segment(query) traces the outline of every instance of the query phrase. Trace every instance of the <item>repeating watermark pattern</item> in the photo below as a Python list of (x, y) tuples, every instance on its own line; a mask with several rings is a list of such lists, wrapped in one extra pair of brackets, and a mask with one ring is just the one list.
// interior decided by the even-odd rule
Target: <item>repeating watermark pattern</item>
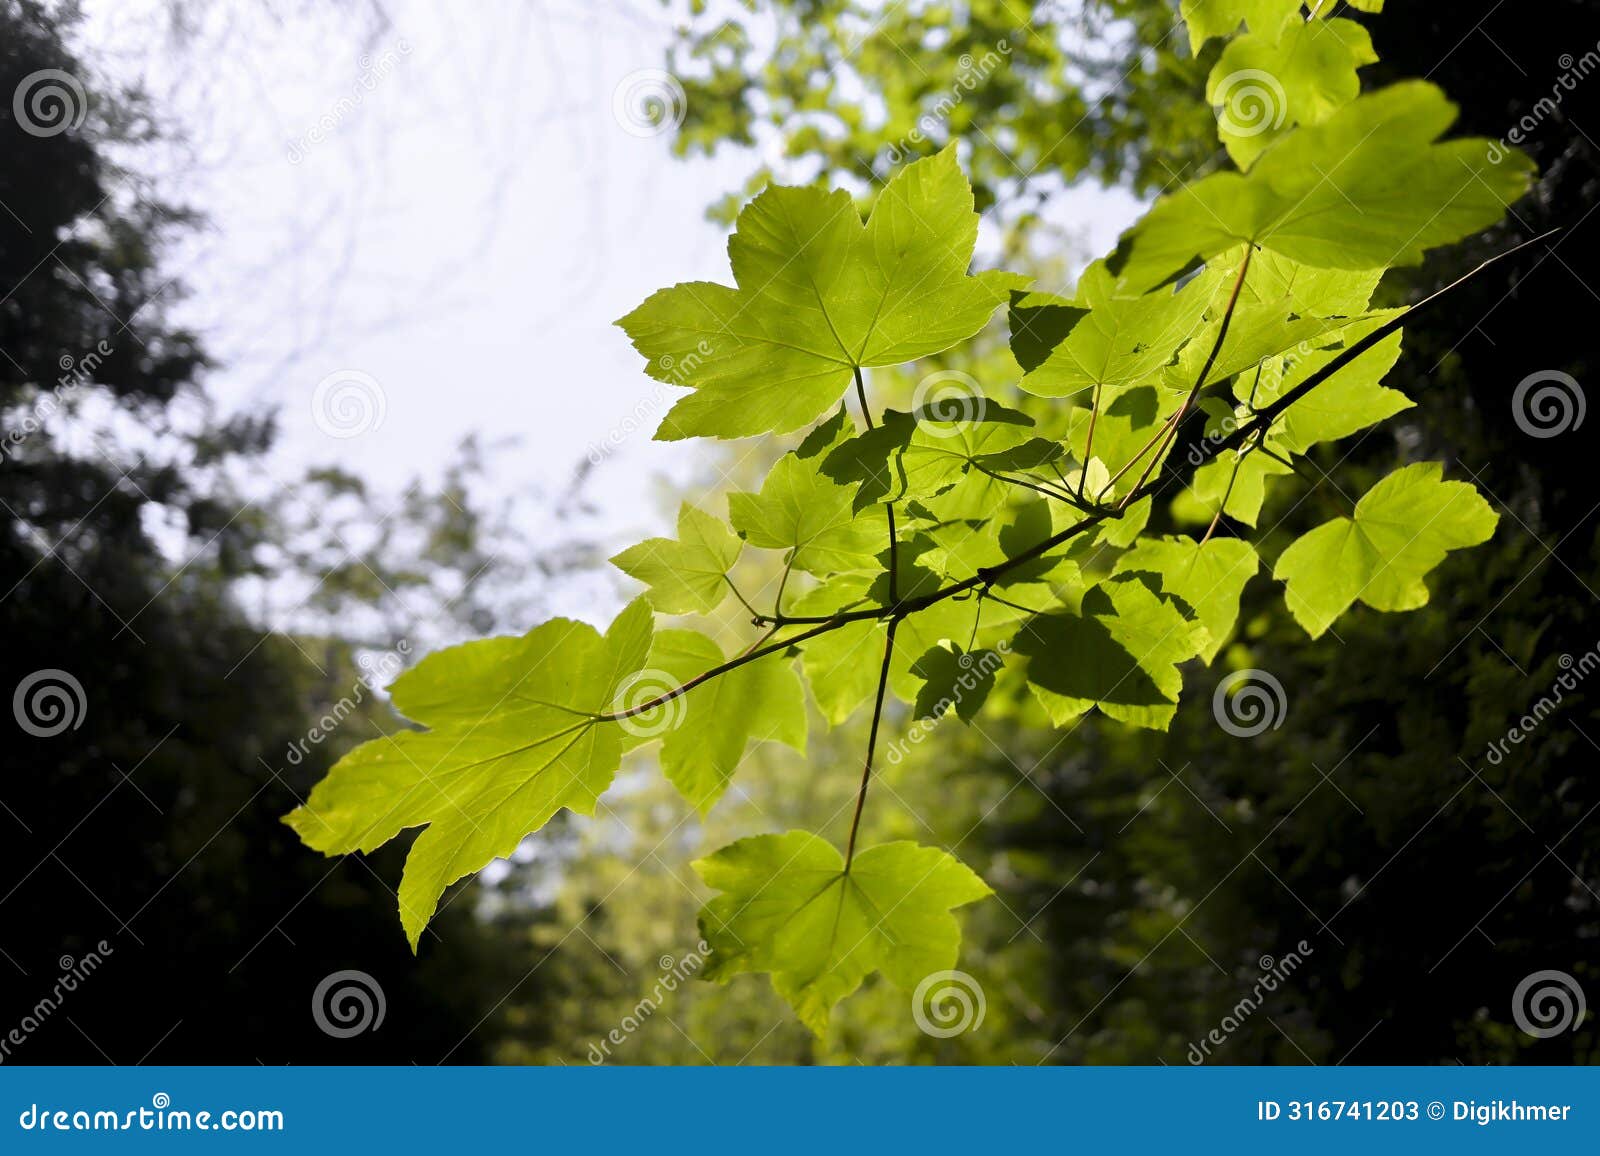
[(1219, 683), (1213, 695), (1212, 708), (1214, 717), (1223, 730), (1236, 737), (1251, 738), (1281, 726), (1287, 711), (1287, 697), (1281, 682), (1269, 672), (1253, 667), (1231, 673)]
[(106, 940), (100, 940), (93, 949), (76, 959), (70, 955), (62, 955), (57, 962), (60, 973), (50, 992), (39, 999), (27, 1013), (0, 1040), (0, 1064), (10, 1058), (14, 1049), (24, 1044), (63, 1004), (68, 996), (73, 992), (104, 964), (106, 958), (114, 954), (114, 950)]
[(1267, 998), (1303, 966), (1306, 958), (1315, 953), (1307, 940), (1302, 939), (1279, 959), (1266, 954), (1258, 960), (1259, 974), (1251, 988), (1202, 1039), (1191, 1043), (1185, 1055), (1193, 1067), (1202, 1064), (1259, 1010)]
[(1586, 999), (1582, 988), (1574, 976), (1564, 971), (1549, 969), (1535, 972), (1527, 976), (1517, 985), (1512, 998), (1512, 1014), (1517, 1027), (1529, 1036), (1540, 1039), (1549, 1038), (1577, 1028), (1586, 1016)]
[(1498, 164), (1511, 149), (1527, 141), (1547, 119), (1556, 116), (1568, 93), (1575, 92), (1580, 83), (1600, 68), (1600, 41), (1595, 46), (1576, 59), (1572, 54), (1563, 54), (1558, 60), (1558, 66), (1562, 71), (1557, 77), (1548, 94), (1535, 102), (1530, 112), (1526, 114), (1499, 140), (1490, 144), (1487, 156), (1492, 163)]
[(918, 428), (935, 438), (950, 438), (959, 436), (986, 418), (987, 401), (977, 380), (969, 374), (955, 370), (941, 370), (924, 377), (915, 388), (912, 400), (913, 410), (921, 420)]
[(372, 375), (353, 369), (341, 369), (322, 378), (313, 390), (312, 411), (314, 422), (323, 433), (338, 439), (353, 438), (380, 428), (386, 416), (387, 408), (386, 394), (381, 385)]
[(1000, 668), (1011, 649), (1009, 641), (1001, 639), (993, 649), (986, 649), (962, 654), (957, 661), (963, 672), (956, 678), (950, 695), (942, 697), (935, 703), (929, 716), (916, 719), (907, 729), (906, 734), (888, 747), (884, 757), (890, 765), (898, 765), (917, 746), (927, 739), (947, 716), (954, 711), (980, 685), (991, 678)]
[(890, 166), (896, 166), (919, 155), (932, 136), (942, 131), (956, 108), (964, 102), (966, 96), (985, 82), (1010, 54), (1010, 42), (1002, 37), (979, 58), (964, 52), (957, 60), (957, 72), (951, 88), (943, 94), (928, 111), (919, 116), (912, 129), (907, 135), (889, 146), (886, 158)]
[(112, 355), (114, 347), (102, 339), (90, 352), (78, 359), (64, 352), (58, 360), (58, 368), (62, 371), (55, 384), (48, 392), (42, 393), (26, 411), (8, 421), (8, 427), (0, 437), (0, 458), (12, 455), (73, 397), (84, 384), (93, 380), (104, 359)]
[(673, 130), (682, 124), (687, 112), (687, 98), (683, 86), (672, 74), (660, 69), (642, 69), (630, 73), (622, 78), (613, 91), (612, 106), (614, 119), (630, 135), (642, 138), (653, 137)]
[(86, 716), (87, 704), (85, 692), (79, 680), (66, 670), (47, 668), (30, 673), (19, 682), (13, 696), (13, 711), (16, 722), (26, 733), (39, 738), (55, 737), (69, 729), (78, 730)]
[(50, 138), (81, 127), (88, 114), (88, 98), (83, 85), (74, 75), (59, 69), (42, 69), (34, 72), (23, 78), (14, 91), (12, 106), (14, 119), (26, 134), (39, 138)]
[(374, 977), (364, 971), (349, 969), (332, 973), (319, 982), (313, 993), (311, 1003), (314, 1022), (327, 1036), (343, 1039), (378, 1030), (382, 1025), (386, 1012), (386, 1000), (382, 987)]
[(1281, 82), (1268, 71), (1257, 69), (1242, 69), (1229, 74), (1217, 85), (1213, 99), (1214, 107), (1222, 133), (1237, 138), (1248, 138), (1281, 129), (1287, 118), (1287, 98)]
[(698, 342), (694, 351), (680, 358), (664, 354), (656, 361), (657, 377), (665, 375), (656, 388), (598, 442), (591, 442), (587, 448), (588, 461), (593, 465), (599, 465), (636, 432), (648, 425), (653, 428), (668, 398), (665, 385), (688, 386), (690, 377), (714, 354), (713, 346), (705, 339)]
[(401, 639), (393, 650), (377, 655), (363, 653), (357, 657), (357, 666), (363, 671), (349, 693), (338, 700), (315, 722), (303, 737), (291, 743), (286, 752), (286, 761), (293, 766), (300, 765), (313, 748), (320, 745), (354, 714), (369, 694), (379, 691), (395, 679), (403, 669), (412, 649), (408, 640)]
[(400, 60), (413, 52), (408, 40), (400, 39), (393, 48), (387, 49), (376, 58), (363, 54), (358, 61), (360, 74), (348, 93), (342, 97), (305, 132), (288, 144), (285, 154), (291, 165), (298, 165), (313, 148), (327, 140), (353, 115), (363, 106), (367, 98), (398, 66)]
[(602, 1064), (611, 1056), (613, 1047), (621, 1047), (666, 1002), (666, 998), (678, 990), (681, 984), (703, 969), (713, 949), (703, 938), (693, 949), (678, 957), (663, 955), (657, 963), (661, 973), (650, 991), (638, 1001), (630, 1012), (600, 1041), (591, 1044), (588, 1050), (588, 1059), (592, 1066)]
[(924, 1034), (937, 1038), (948, 1038), (981, 1028), (986, 1012), (986, 998), (981, 984), (971, 974), (958, 970), (944, 970), (929, 974), (919, 982), (911, 998), (912, 1017), (917, 1026)]
[[(681, 680), (660, 669), (647, 668), (637, 672), (625, 680), (617, 690), (612, 707), (613, 712), (634, 711), (681, 687)], [(679, 694), (651, 708), (619, 719), (617, 724), (628, 734), (641, 739), (651, 739), (670, 732), (682, 722), (687, 709), (686, 695)]]
[(1564, 653), (1558, 661), (1563, 671), (1552, 683), (1548, 691), (1540, 696), (1504, 735), (1490, 744), (1486, 754), (1487, 762), (1498, 767), (1509, 753), (1512, 746), (1519, 745), (1533, 734), (1560, 705), (1568, 692), (1574, 691), (1587, 676), (1600, 667), (1600, 642), (1594, 647), (1583, 653), (1576, 660)]
[(1580, 384), (1569, 374), (1556, 370), (1546, 370), (1529, 375), (1518, 384), (1512, 396), (1512, 412), (1515, 423), (1524, 434), (1540, 439), (1550, 438), (1580, 428), (1586, 415), (1586, 396)]

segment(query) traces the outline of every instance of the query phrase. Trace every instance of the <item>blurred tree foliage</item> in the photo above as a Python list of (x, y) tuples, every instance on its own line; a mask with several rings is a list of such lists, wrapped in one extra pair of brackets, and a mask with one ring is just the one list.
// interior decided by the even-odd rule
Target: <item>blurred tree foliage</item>
[[(305, 856), (277, 817), (295, 804), (342, 750), (394, 723), (379, 688), (416, 624), (394, 592), (426, 593), (427, 618), (439, 630), (447, 595), (464, 623), (473, 619), (477, 595), (436, 561), (477, 569), (494, 518), (457, 490), (473, 467), (470, 453), (441, 489), (412, 489), (409, 504), (392, 513), (347, 479), (320, 476), (292, 489), (295, 503), (259, 484), (274, 428), (264, 416), (217, 420), (201, 388), (208, 361), (195, 336), (167, 319), (179, 287), (162, 267), (168, 243), (195, 223), (113, 162), (162, 139), (157, 114), (136, 95), (95, 84), (91, 68), (70, 50), (76, 19), (68, 6), (0, 1), (0, 283), (0, 522), (0, 625), (7, 699), (36, 670), (64, 670), (83, 688), (75, 724), (50, 737), (29, 733), (10, 715), (0, 761), (0, 911), (0, 1031), (25, 1030), (6, 1062), (459, 1062), (483, 1059), (494, 1039), (493, 1005), (529, 969), (525, 956), (490, 933), (463, 901), (450, 908), (420, 967), (397, 934), (384, 876), (398, 876), (399, 861), (338, 866)], [(388, 1011), (379, 1030), (345, 1040), (325, 1035), (312, 1017), (312, 992), (325, 975), (349, 967), (369, 972), (384, 989)], [(84, 122), (49, 136), (25, 131), (11, 98), (28, 77), (53, 68), (82, 86)], [(292, 637), (254, 625), (241, 609), (241, 589), (296, 581), (313, 585), (306, 632)], [(377, 547), (354, 556), (339, 538), (337, 489), (352, 524), (386, 527), (416, 552)], [(103, 966), (55, 1007), (43, 1009), (68, 958), (81, 961), (103, 941), (112, 949)]]
[[(1589, 218), (1600, 194), (1597, 89), (1572, 70), (1595, 46), (1600, 3), (1553, 0), (1535, 18), (1490, 0), (1444, 6), (1391, 2), (1380, 17), (1339, 9), (1369, 25), (1384, 63), (1367, 82), (1426, 75), (1463, 104), (1458, 132), (1504, 139), (1517, 126), (1543, 177), (1504, 227), (1385, 284), (1391, 302), (1415, 299), (1517, 241), (1563, 226), (1553, 247), (1495, 267), (1441, 312), (1407, 328), (1405, 357), (1388, 381), (1417, 399), (1418, 408), (1277, 491), (1264, 514), (1268, 553), (1335, 513), (1397, 462), (1444, 457), (1492, 496), (1503, 522), (1489, 546), (1446, 564), (1427, 608), (1396, 619), (1360, 612), (1315, 644), (1283, 613), (1280, 588), (1263, 573), (1246, 588), (1243, 636), (1209, 678), (1193, 681), (1170, 733), (1134, 732), (1088, 719), (1067, 735), (946, 722), (886, 773), (894, 804), (868, 820), (873, 834), (953, 846), (1000, 894), (966, 913), (966, 953), (988, 999), (981, 1029), (944, 1040), (917, 1031), (900, 997), (882, 985), (839, 1011), (834, 1039), (814, 1044), (755, 979), (721, 992), (695, 984), (656, 1000), (664, 955), (678, 961), (698, 895), (688, 860), (736, 835), (827, 822), (851, 791), (850, 774), (821, 776), (777, 750), (710, 816), (706, 831), (664, 787), (622, 793), (562, 870), (520, 866), (500, 884), (556, 895), (546, 972), (560, 981), (514, 1009), (505, 1059), (575, 1062), (1007, 1062), (1184, 1064), (1214, 1028), (1227, 1038), (1200, 1057), (1218, 1063), (1563, 1063), (1600, 1059), (1592, 1015), (1574, 1030), (1538, 1041), (1513, 1026), (1512, 993), (1523, 976), (1549, 968), (1569, 972), (1600, 999), (1600, 779), (1600, 690), (1581, 682), (1525, 740), (1494, 760), (1487, 753), (1599, 638), (1594, 628), (1600, 562), (1591, 443), (1583, 427), (1537, 439), (1513, 420), (1512, 390), (1530, 374), (1553, 369), (1592, 382), (1596, 328), (1580, 320), (1600, 297)], [(844, 0), (774, 0), (729, 18), (726, 6), (695, 6), (669, 58), (689, 97), (675, 148), (682, 155), (733, 150), (752, 160), (749, 186), (712, 210), (722, 220), (771, 175), (844, 184), (865, 195), (899, 163), (956, 140), (1009, 253), (1033, 253), (1042, 289), (1064, 290), (1054, 228), (1066, 221), (1074, 181), (1117, 182), (1147, 197), (1225, 164), (1203, 88), (1217, 45), (1191, 59), (1173, 0), (868, 4)], [(1249, 739), (1226, 733), (1213, 717), (1212, 691), (1232, 670), (1265, 669), (1286, 691), (1281, 724)], [(1259, 977), (1305, 941), (1294, 976), (1241, 1016)], [(977, 376), (1017, 374), (1000, 350)], [(849, 763), (857, 718), (834, 737)]]

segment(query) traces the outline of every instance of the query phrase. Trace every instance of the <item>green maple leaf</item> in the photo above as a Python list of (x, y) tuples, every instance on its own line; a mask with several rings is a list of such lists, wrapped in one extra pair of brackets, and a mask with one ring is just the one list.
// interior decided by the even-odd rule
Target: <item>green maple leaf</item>
[(1014, 651), (1028, 659), (1028, 684), (1055, 726), (1063, 726), (1094, 706), (1123, 723), (1153, 729), (1167, 729), (1174, 714), (1182, 680), (1177, 665), (1205, 651), (1210, 638), (1202, 624), (1187, 619), (1176, 604), (1152, 592), (1142, 581), (1132, 577), (1107, 581), (1085, 595), (1081, 614), (1045, 614), (1029, 619), (1013, 643)]
[(833, 481), (822, 473), (822, 466), (834, 449), (847, 442), (852, 430), (842, 410), (819, 428), (796, 450), (784, 456), (771, 470), (758, 493), (735, 493), (728, 496), (732, 525), (750, 545), (788, 551), (791, 565), (798, 570), (819, 574), (876, 570), (887, 533), (886, 515), (881, 505), (856, 510), (853, 487)]
[(993, 650), (979, 649), (968, 652), (955, 642), (929, 648), (910, 668), (912, 673), (925, 680), (917, 695), (913, 712), (915, 718), (936, 720), (952, 707), (961, 721), (970, 723), (976, 716), (994, 685), (996, 672), (1002, 664), (1001, 654)]
[(938, 412), (925, 409), (912, 413), (887, 410), (878, 426), (838, 444), (823, 461), (822, 472), (840, 484), (857, 486), (854, 507), (859, 510), (876, 501), (898, 502), (932, 497), (958, 484), (975, 461), (986, 461), (990, 453), (1013, 447), (1027, 439), (1034, 420), (1028, 415), (984, 398), (974, 398), (966, 416), (944, 421)]
[(634, 545), (611, 558), (612, 564), (648, 586), (647, 597), (656, 610), (668, 614), (709, 613), (719, 606), (730, 588), (724, 577), (737, 560), (742, 546), (739, 537), (722, 521), (684, 502), (678, 515), (678, 539), (652, 538)]
[(1191, 48), (1196, 55), (1208, 40), (1214, 37), (1230, 37), (1245, 23), (1253, 33), (1275, 34), (1291, 15), (1301, 10), (1301, 0), (1181, 0), (1181, 14), (1187, 25)]
[(831, 843), (806, 831), (741, 839), (693, 865), (707, 885), (722, 893), (707, 904), (700, 918), (701, 934), (712, 950), (702, 977), (720, 982), (746, 972), (768, 972), (774, 987), (818, 1037), (825, 1034), (833, 1007), (853, 993), (870, 973), (881, 972), (900, 989), (910, 993), (928, 975), (955, 967), (961, 930), (952, 910), (993, 894), (974, 872), (944, 851), (901, 841), (860, 850), (846, 873), (843, 856)]
[(864, 226), (847, 191), (771, 186), (741, 211), (728, 249), (737, 289), (703, 281), (660, 290), (619, 322), (645, 359), (651, 377), (696, 391), (673, 406), (656, 435), (662, 441), (701, 436), (728, 438), (799, 430), (838, 401), (858, 367), (894, 365), (939, 352), (978, 332), (1022, 279), (994, 271), (968, 276), (978, 225), (972, 192), (952, 147), (903, 168), (884, 188)]
[(603, 637), (588, 624), (555, 618), (520, 637), (498, 637), (435, 651), (390, 687), (396, 710), (428, 728), (370, 740), (342, 758), (285, 821), (309, 847), (331, 855), (371, 851), (410, 827), (425, 826), (410, 848), (398, 894), (402, 925), (413, 950), (442, 893), (452, 882), (512, 853), (524, 837), (544, 825), (562, 808), (589, 815), (618, 768), (623, 750), (619, 726), (593, 717), (614, 709), (614, 700), (647, 661), (652, 635), (650, 607), (639, 599), (622, 612)]
[(1417, 463), (1393, 472), (1358, 500), (1352, 517), (1334, 519), (1308, 532), (1282, 552), (1273, 575), (1287, 584), (1286, 601), (1292, 614), (1313, 638), (1319, 636), (1357, 599), (1378, 610), (1398, 612), (1420, 608), (1430, 599), (1425, 577), (1452, 550), (1478, 545), (1492, 536), (1499, 517), (1470, 483), (1442, 481), (1442, 463)]
[(1356, 99), (1321, 124), (1298, 127), (1269, 149), (1248, 173), (1217, 172), (1162, 198), (1124, 238), (1118, 254), (1120, 292), (1138, 293), (1167, 281), (1199, 259), (1207, 259), (1243, 242), (1257, 244), (1309, 265), (1356, 270), (1417, 263), (1428, 249), (1455, 241), (1500, 220), (1509, 204), (1526, 192), (1533, 165), (1514, 150), (1491, 161), (1489, 141), (1471, 138), (1435, 143), (1456, 118), (1456, 108), (1434, 85), (1406, 81)]
[[(699, 686), (681, 697), (683, 717), (664, 737), (659, 761), (664, 775), (703, 816), (715, 805), (727, 788), (750, 742), (779, 741), (804, 754), (806, 747), (807, 723), (804, 687), (789, 656), (774, 654), (737, 668)], [(667, 673), (680, 685), (726, 660), (716, 642), (692, 630), (663, 630), (656, 633), (650, 656), (650, 667)]]
[(1193, 608), (1209, 637), (1199, 656), (1209, 664), (1229, 637), (1237, 620), (1243, 588), (1259, 569), (1259, 561), (1252, 544), (1237, 538), (1213, 538), (1202, 544), (1186, 536), (1145, 539), (1116, 561), (1115, 572), (1152, 572), (1161, 578), (1162, 593), (1175, 596)]
[(1042, 361), (1025, 374), (1020, 385), (1029, 392), (1044, 397), (1079, 397), (1098, 385), (1115, 389), (1132, 386), (1173, 360), (1180, 343), (1194, 331), (1207, 305), (1206, 291), (1190, 288), (1176, 293), (1160, 290), (1135, 297), (1114, 296), (1114, 277), (1099, 261), (1085, 272), (1079, 284), (1076, 304), (1088, 311)]
[(1219, 134), (1236, 165), (1247, 170), (1268, 146), (1295, 124), (1319, 124), (1360, 94), (1359, 68), (1377, 61), (1369, 33), (1359, 24), (1342, 18), (1308, 22), (1290, 21), (1277, 33), (1252, 32), (1229, 43), (1211, 72), (1205, 98), (1218, 110)]

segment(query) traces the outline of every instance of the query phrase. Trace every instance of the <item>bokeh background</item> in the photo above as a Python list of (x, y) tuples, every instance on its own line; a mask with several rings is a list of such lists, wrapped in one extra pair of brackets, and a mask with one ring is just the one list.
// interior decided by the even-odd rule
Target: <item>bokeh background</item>
[[(1171, 733), (1132, 732), (1093, 717), (1068, 734), (950, 723), (888, 768), (867, 832), (953, 847), (999, 894), (964, 913), (963, 965), (984, 991), (983, 1022), (948, 1039), (919, 1030), (900, 991), (872, 982), (816, 1041), (756, 976), (723, 987), (691, 982), (640, 1008), (696, 951), (696, 855), (738, 835), (823, 822), (850, 796), (863, 719), (815, 736), (810, 758), (759, 748), (728, 798), (702, 823), (638, 754), (594, 820), (563, 818), (453, 894), (413, 959), (394, 913), (403, 846), (335, 862), (306, 851), (279, 821), (343, 750), (397, 725), (380, 688), (425, 649), (569, 614), (604, 622), (632, 592), (603, 559), (669, 522), (681, 495), (749, 485), (766, 451), (651, 442), (668, 403), (611, 322), (661, 285), (725, 276), (730, 213), (766, 180), (842, 184), (866, 200), (898, 162), (957, 140), (985, 212), (978, 262), (1023, 270), (1058, 292), (1162, 190), (1223, 164), (1202, 88), (1218, 45), (1192, 59), (1172, 0), (652, 3), (642, 0), (504, 0), (480, 4), (335, 0), (0, 0), (0, 690), (20, 697), (39, 671), (69, 674), (61, 727), (12, 707), (0, 748), (0, 1030), (6, 1063), (1185, 1063), (1214, 1029), (1206, 1063), (1570, 1063), (1597, 1056), (1592, 1012), (1543, 1037), (1518, 1028), (1512, 999), (1529, 975), (1559, 970), (1600, 1001), (1600, 682), (1581, 679), (1513, 745), (1504, 736), (1568, 674), (1600, 659), (1600, 493), (1583, 389), (1595, 383), (1600, 3), (1394, 0), (1369, 23), (1383, 61), (1366, 80), (1428, 76), (1462, 104), (1462, 131), (1521, 142), (1544, 175), (1502, 228), (1385, 283), (1391, 303), (1417, 298), (1518, 241), (1561, 226), (1556, 242), (1495, 267), (1415, 327), (1391, 380), (1419, 405), (1275, 492), (1263, 523), (1280, 544), (1329, 516), (1399, 460), (1428, 456), (1475, 480), (1502, 517), (1490, 544), (1449, 558), (1426, 609), (1399, 617), (1356, 610), (1316, 644), (1305, 640), (1264, 574), (1246, 589), (1242, 636), (1214, 669), (1192, 672)], [(1286, 691), (1280, 725), (1245, 741), (1220, 727), (1209, 706), (1217, 682), (1239, 667), (1270, 670)], [(313, 1012), (319, 983), (352, 969), (382, 991), (382, 1022), (344, 1036)], [(1578, 387), (1544, 429), (1514, 420), (1512, 392), (1531, 375), (1557, 371)], [(1238, 1004), (1291, 952), (1294, 973), (1243, 1015)], [(91, 957), (98, 966), (62, 997), (55, 985)]]

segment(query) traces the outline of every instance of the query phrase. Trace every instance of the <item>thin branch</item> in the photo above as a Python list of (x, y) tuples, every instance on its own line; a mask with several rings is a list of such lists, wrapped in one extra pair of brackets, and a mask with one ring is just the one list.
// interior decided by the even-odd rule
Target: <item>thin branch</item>
[(900, 619), (894, 616), (889, 622), (876, 696), (862, 778), (858, 790), (845, 856), (844, 873), (848, 874), (852, 860), (865, 800), (870, 781), (876, 743), (880, 726), (896, 632)]
[[(1247, 244), (1221, 322), (1218, 333), (1205, 363), (1179, 409), (1168, 422), (1172, 439), (1176, 439), (1179, 427), (1205, 385), (1223, 346), (1232, 321), (1253, 254), (1253, 245)], [(1165, 449), (1165, 444), (1153, 456), (1133, 488), (1120, 505), (1126, 507), (1133, 493), (1140, 489), (1160, 460)]]

